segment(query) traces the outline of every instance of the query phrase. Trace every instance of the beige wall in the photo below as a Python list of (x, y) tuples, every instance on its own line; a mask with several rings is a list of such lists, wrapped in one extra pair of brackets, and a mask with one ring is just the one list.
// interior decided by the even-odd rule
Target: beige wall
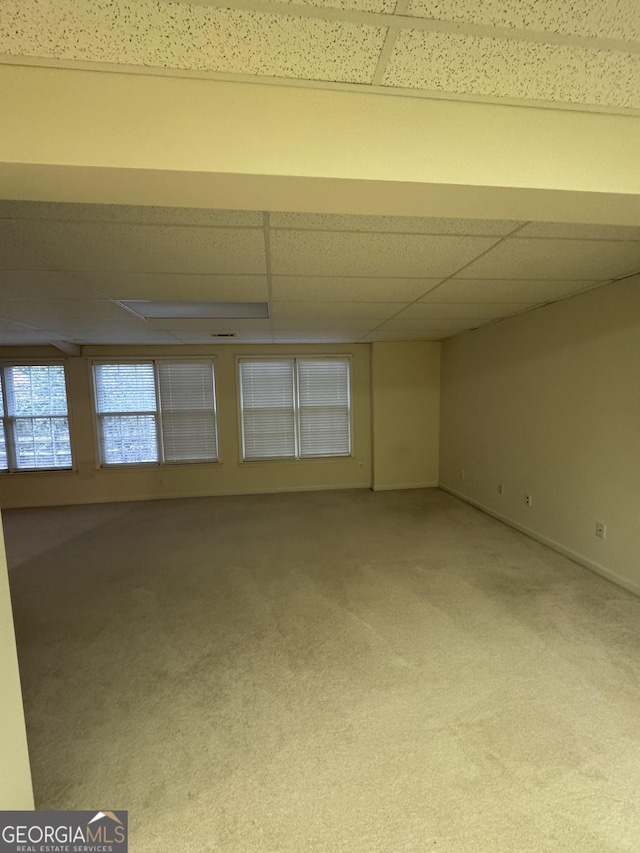
[[(640, 275), (449, 340), (443, 345), (441, 419), (441, 484), (578, 557), (581, 561), (640, 593)], [(603, 541), (595, 536), (596, 521), (607, 523), (607, 538)], [(525, 506), (525, 493), (532, 494), (532, 507)], [(504, 483), (504, 495), (497, 494), (497, 483)]]
[(7, 567), (1, 523), (0, 526), (0, 810), (28, 810), (34, 807), (33, 796), (20, 684), (8, 580)]
[[(0, 507), (15, 507), (190, 496), (286, 491), (291, 490), (370, 487), (371, 481), (370, 346), (364, 345), (240, 347), (227, 346), (207, 347), (86, 347), (83, 357), (66, 358), (75, 471), (69, 472), (43, 472), (7, 474), (0, 476)], [(220, 461), (214, 464), (195, 464), (101, 469), (97, 467), (91, 382), (91, 356), (105, 358), (136, 355), (145, 356), (214, 355), (215, 361)], [(235, 356), (260, 353), (277, 354), (316, 353), (350, 354), (352, 359), (353, 423), (353, 457), (319, 460), (242, 463), (240, 457), (236, 367)], [(1, 357), (17, 359), (36, 354), (36, 349), (0, 350)]]
[(373, 485), (374, 489), (410, 488), (438, 485), (438, 472), (440, 371), (440, 343), (418, 342), (381, 342), (372, 344)]

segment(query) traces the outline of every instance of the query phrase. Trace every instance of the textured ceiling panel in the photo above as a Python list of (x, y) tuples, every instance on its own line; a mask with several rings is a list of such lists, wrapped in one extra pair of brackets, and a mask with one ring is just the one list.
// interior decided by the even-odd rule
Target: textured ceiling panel
[(390, 13), (394, 11), (396, 4), (396, 0), (280, 0), (284, 3), (288, 3), (295, 7), (297, 5), (346, 10), (354, 10), (367, 12)]
[(96, 222), (223, 227), (263, 227), (263, 215), (261, 211), (216, 210), (193, 208), (123, 205), (42, 202), (0, 200), (0, 219), (14, 219)]
[(448, 276), (496, 243), (496, 238), (482, 237), (426, 236), (418, 235), (349, 233), (271, 230), (272, 270), (274, 274), (286, 275), (367, 276), (378, 277), (382, 276), (431, 278)]
[(516, 279), (539, 279), (560, 280), (605, 279), (625, 275), (640, 269), (640, 242), (598, 242), (594, 241), (525, 239), (514, 238), (503, 242), (483, 257), (473, 262), (460, 273), (459, 278)]
[(493, 319), (509, 315), (523, 309), (523, 305), (519, 303), (487, 303), (483, 302), (463, 303), (432, 303), (419, 302), (407, 307), (396, 319), (400, 320), (420, 318), (426, 326), (434, 319), (458, 320), (471, 318), (476, 319), (482, 318)]
[(594, 37), (622, 39), (640, 41), (640, 4), (635, 0), (409, 0), (408, 15), (509, 28)]
[(99, 299), (104, 298), (103, 294), (90, 288), (84, 281), (73, 274), (53, 271), (12, 270), (14, 271), (0, 271), (0, 299)]
[(403, 30), (399, 34), (383, 78), (383, 85), (488, 96), (632, 108), (640, 108), (640, 55), (617, 51), (595, 50), (578, 47), (415, 30)]
[(412, 302), (438, 284), (441, 279), (358, 278), (338, 277), (286, 277), (274, 276), (272, 282), (272, 292), (274, 301), (337, 302)]
[(421, 302), (454, 303), (488, 302), (492, 303), (507, 302), (533, 305), (560, 298), (596, 285), (598, 281), (545, 281), (537, 280), (529, 281), (450, 279), (422, 297)]
[(254, 343), (261, 344), (269, 344), (273, 342), (272, 332), (246, 331), (235, 333), (233, 337), (225, 338), (214, 338), (211, 332), (199, 331), (175, 331), (171, 333), (178, 342), (188, 344), (217, 344), (215, 345)]
[(104, 320), (126, 320), (133, 316), (114, 302), (107, 300), (97, 301), (88, 299), (82, 300), (75, 299), (59, 300), (12, 300), (0, 299), (0, 316), (19, 322), (30, 324), (42, 328), (53, 328), (58, 322), (71, 321), (76, 321), (89, 323)]
[(266, 319), (200, 319), (156, 319), (147, 321), (151, 328), (169, 331), (178, 333), (191, 331), (206, 332), (218, 331), (223, 332), (232, 332), (240, 330), (248, 330), (264, 332), (270, 331), (270, 321)]
[(0, 52), (8, 54), (180, 69), (201, 70), (306, 79), (364, 83), (371, 82), (386, 33), (385, 28), (311, 18), (304, 18), (183, 3), (168, 3), (161, 0), (107, 0), (99, 3), (92, 0), (60, 0), (43, 4), (37, 0), (3, 0), (3, 25), (0, 31)]
[[(335, 321), (348, 321), (354, 318), (370, 321), (375, 320), (379, 322), (392, 316), (399, 311), (406, 307), (406, 303), (360, 303), (335, 303), (329, 302), (321, 303), (277, 302), (272, 305), (271, 316), (275, 323), (283, 321), (296, 321), (311, 318), (322, 321), (329, 326)], [(351, 328), (361, 328), (368, 323), (351, 322)]]
[(266, 266), (263, 234), (257, 229), (233, 229), (179, 228), (165, 226), (39, 221), (22, 221), (13, 225), (22, 244), (31, 248), (58, 269), (100, 271), (204, 273), (264, 273)]
[(49, 269), (50, 265), (19, 244), (14, 223), (6, 221), (0, 221), (0, 270), (42, 270)]
[(267, 275), (198, 275), (150, 273), (79, 273), (82, 279), (98, 290), (113, 299), (187, 301), (268, 301)]
[(300, 213), (276, 213), (270, 214), (270, 223), (272, 227), (302, 230), (367, 231), (374, 232), (430, 234), (475, 235), (500, 236), (509, 234), (521, 223), (508, 221), (421, 217), (377, 216)]
[(581, 224), (574, 224), (547, 222), (529, 222), (518, 233), (518, 237), (565, 238), (592, 240), (640, 240), (640, 227)]
[(453, 330), (458, 331), (476, 327), (492, 321), (487, 318), (426, 318), (401, 316), (403, 317), (393, 318), (380, 326), (380, 331), (400, 331), (404, 330), (409, 331), (440, 330), (449, 331)]
[(377, 330), (366, 335), (363, 339), (364, 342), (387, 341), (438, 341), (452, 336), (464, 330), (456, 329), (416, 331), (406, 330), (387, 330)]
[(330, 330), (321, 332), (317, 332), (305, 330), (293, 331), (292, 330), (286, 331), (274, 331), (273, 339), (275, 343), (348, 343), (357, 342), (366, 334), (366, 330), (359, 331), (343, 330)]

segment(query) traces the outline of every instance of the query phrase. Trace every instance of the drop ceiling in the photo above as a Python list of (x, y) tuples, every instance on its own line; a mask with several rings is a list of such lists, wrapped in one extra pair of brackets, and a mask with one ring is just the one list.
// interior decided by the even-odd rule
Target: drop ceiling
[[(0, 201), (0, 344), (213, 344), (215, 333), (235, 333), (222, 341), (244, 343), (345, 342), (412, 339), (440, 340), (640, 271), (640, 228), (550, 223), (379, 216), (362, 216)], [(120, 303), (126, 301), (270, 303), (269, 319), (142, 318)]]
[(300, 3), (283, 0), (104, 0), (3, 0), (0, 9), (0, 61), (105, 70), (211, 77), (219, 79), (359, 89), (372, 92), (462, 98), (637, 113), (640, 108), (640, 3), (636, 0), (444, 0), (309, 0)]

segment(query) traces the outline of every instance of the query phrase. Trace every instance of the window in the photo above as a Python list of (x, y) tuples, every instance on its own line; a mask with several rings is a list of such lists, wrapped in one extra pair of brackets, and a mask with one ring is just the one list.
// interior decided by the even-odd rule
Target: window
[(18, 365), (0, 367), (0, 469), (8, 471), (71, 469), (72, 460), (66, 392), (65, 373), (63, 365)]
[(282, 458), (295, 459), (351, 455), (350, 362), (348, 358), (242, 359), (239, 364), (243, 460), (262, 460)]
[(213, 363), (209, 360), (201, 361), (149, 361), (134, 363), (94, 363), (94, 378), (100, 462), (104, 466), (153, 463), (214, 462), (218, 457)]

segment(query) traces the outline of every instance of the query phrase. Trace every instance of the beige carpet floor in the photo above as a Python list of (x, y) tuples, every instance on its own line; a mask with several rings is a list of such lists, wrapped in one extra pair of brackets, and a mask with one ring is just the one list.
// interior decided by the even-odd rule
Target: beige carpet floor
[(519, 853), (640, 851), (640, 599), (438, 490), (400, 492), (324, 492), (11, 511), (5, 520), (35, 790), (38, 808), (128, 809), (133, 852), (220, 851), (227, 853), (394, 853), (434, 851), (457, 853)]

